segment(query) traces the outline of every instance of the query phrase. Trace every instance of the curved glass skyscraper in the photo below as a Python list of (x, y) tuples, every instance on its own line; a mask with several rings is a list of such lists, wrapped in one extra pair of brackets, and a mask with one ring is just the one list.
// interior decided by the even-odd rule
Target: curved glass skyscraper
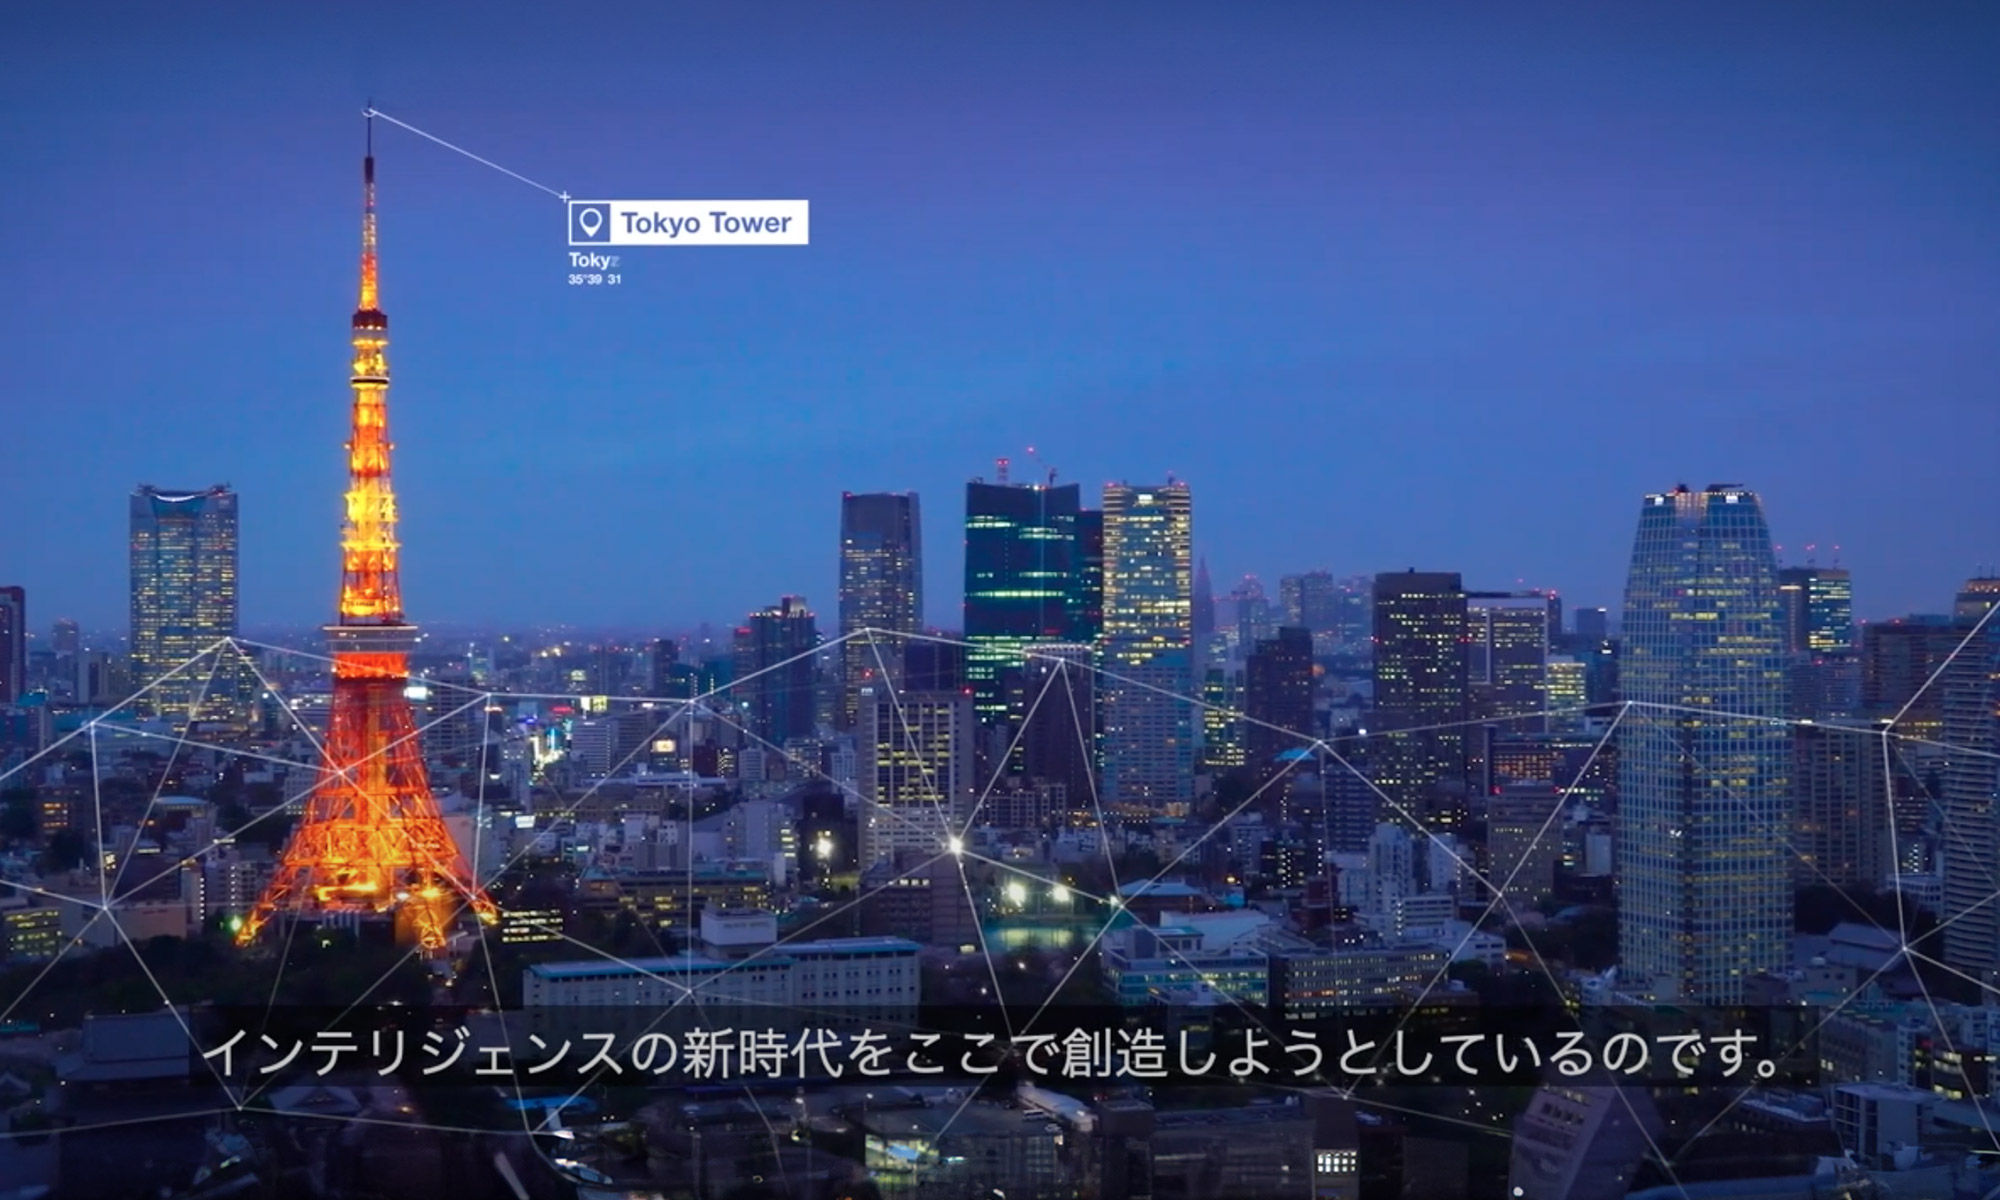
[(1786, 627), (1773, 546), (1759, 498), (1745, 488), (1724, 484), (1646, 496), (1642, 509), (1624, 599), (1621, 681), (1627, 708), (1619, 724), (1621, 989), (1665, 1002), (1739, 1003), (1750, 975), (1786, 965), (1792, 919), (1788, 797), (1790, 730), (1786, 722)]

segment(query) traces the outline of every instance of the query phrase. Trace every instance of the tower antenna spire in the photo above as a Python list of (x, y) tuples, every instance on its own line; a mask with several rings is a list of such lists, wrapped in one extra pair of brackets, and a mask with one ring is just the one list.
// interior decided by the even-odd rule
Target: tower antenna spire
[(372, 134), (374, 111), (371, 103), (365, 111), (364, 204), (362, 238), (360, 291), (357, 322), (361, 313), (379, 313), (379, 295), (377, 273), (377, 242), (374, 163), (372, 148)]

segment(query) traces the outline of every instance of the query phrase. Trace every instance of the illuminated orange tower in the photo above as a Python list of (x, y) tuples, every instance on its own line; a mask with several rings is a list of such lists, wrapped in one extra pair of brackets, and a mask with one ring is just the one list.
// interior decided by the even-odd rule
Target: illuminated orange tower
[(387, 419), (386, 317), (378, 305), (376, 222), (371, 116), (368, 153), (364, 160), (364, 198), (359, 305), (353, 317), (352, 436), (347, 445), (350, 476), (342, 541), (343, 574), (338, 621), (326, 628), (334, 669), (333, 700), (320, 777), (268, 887), (237, 935), (247, 945), (276, 914), (400, 913), (428, 953), (442, 950), (453, 915), (463, 906), (489, 922), (497, 914), (454, 844), (431, 794), (409, 698), (407, 656), (416, 641), (417, 627), (405, 621), (400, 596)]

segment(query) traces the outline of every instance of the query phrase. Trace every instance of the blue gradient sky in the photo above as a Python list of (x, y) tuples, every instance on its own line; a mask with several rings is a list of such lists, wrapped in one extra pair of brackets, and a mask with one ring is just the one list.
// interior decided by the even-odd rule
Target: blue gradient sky
[(1759, 489), (1786, 548), (1840, 543), (1864, 615), (1944, 608), (1959, 579), (2000, 557), (1992, 471), (2000, 438), (2000, 11), (1988, 6), (1485, 5), (1167, 4), (555, 5), (506, 2), (444, 14), (422, 5), (10, 6), (0, 175), (11, 183), (0, 254), (14, 303), (0, 333), (11, 518), (0, 526), (0, 575), (30, 588), (31, 619), (123, 625), (125, 497), (134, 485), (232, 483), (242, 494), (245, 623), (317, 622), (333, 607), (363, 102), (575, 195), (810, 198), (810, 249), (635, 249), (618, 289), (570, 288), (557, 200), (393, 128), (377, 130), (407, 599), (414, 620), (682, 625), (799, 592), (831, 612), (839, 491), (917, 489), (925, 501), (930, 618), (956, 622), (963, 481), (1031, 444), (1070, 481), (1189, 479), (1198, 544), (1222, 589), (1244, 571), (1458, 569), (1480, 587), (1524, 581), (1615, 608), (1641, 492), (1728, 479)]

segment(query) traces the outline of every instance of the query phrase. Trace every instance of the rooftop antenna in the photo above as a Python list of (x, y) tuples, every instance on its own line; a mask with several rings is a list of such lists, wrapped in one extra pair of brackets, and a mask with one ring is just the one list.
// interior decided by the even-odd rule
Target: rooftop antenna
[(1009, 484), (1009, 459), (1005, 457), (998, 457), (996, 463), (997, 484), (1004, 485)]
[(1028, 459), (1045, 470), (1047, 486), (1053, 487), (1057, 479), (1057, 472), (1055, 468), (1049, 465), (1041, 459), (1035, 446), (1031, 445), (1027, 447)]

